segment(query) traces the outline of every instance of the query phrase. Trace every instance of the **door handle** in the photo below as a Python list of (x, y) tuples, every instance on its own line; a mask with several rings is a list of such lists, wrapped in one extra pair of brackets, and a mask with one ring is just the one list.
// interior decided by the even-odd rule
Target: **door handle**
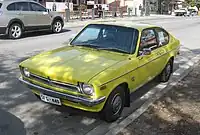
[(17, 15), (23, 15), (21, 13), (17, 13)]

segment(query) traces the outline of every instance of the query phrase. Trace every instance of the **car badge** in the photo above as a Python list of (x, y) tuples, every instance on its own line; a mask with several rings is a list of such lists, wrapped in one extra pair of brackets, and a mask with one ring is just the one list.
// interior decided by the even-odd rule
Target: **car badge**
[(51, 85), (52, 83), (51, 79), (48, 77), (48, 84)]

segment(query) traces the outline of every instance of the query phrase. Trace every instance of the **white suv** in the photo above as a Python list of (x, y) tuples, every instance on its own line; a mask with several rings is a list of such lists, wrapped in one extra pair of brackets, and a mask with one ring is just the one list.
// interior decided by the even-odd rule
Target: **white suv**
[(31, 31), (52, 30), (52, 32), (57, 33), (61, 32), (64, 25), (64, 21), (62, 16), (58, 13), (54, 12), (52, 12), (47, 9), (42, 5), (34, 1), (26, 0), (6, 0), (4, 1), (0, 1), (0, 34), (5, 34), (9, 36), (9, 38), (13, 39), (17, 39), (21, 37), (21, 35), (25, 32)]

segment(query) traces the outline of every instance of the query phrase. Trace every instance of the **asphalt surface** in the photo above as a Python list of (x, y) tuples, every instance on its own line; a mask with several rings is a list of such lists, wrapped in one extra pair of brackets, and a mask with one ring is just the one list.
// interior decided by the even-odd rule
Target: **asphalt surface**
[[(104, 134), (112, 125), (99, 120), (97, 114), (90, 113), (66, 107), (58, 107), (41, 102), (31, 93), (29, 89), (21, 85), (18, 81), (19, 74), (18, 63), (40, 52), (56, 48), (65, 45), (64, 42), (67, 42), (71, 35), (77, 33), (81, 29), (80, 27), (74, 28), (66, 28), (63, 33), (57, 34), (51, 34), (47, 32), (30, 33), (25, 35), (22, 39), (16, 40), (10, 40), (0, 35), (0, 108), (0, 134), (3, 135), (5, 134), (14, 135), (18, 134), (23, 135), (53, 135), (57, 134), (62, 135), (82, 135), (92, 131), (97, 131), (96, 134)], [(200, 53), (199, 34), (200, 36), (200, 17), (194, 17), (187, 18), (181, 17), (177, 17), (177, 19), (152, 20), (144, 21), (138, 21), (144, 23), (148, 23), (161, 25), (174, 35), (181, 40), (182, 45), (181, 49), (182, 51), (180, 56), (175, 60), (175, 70), (182, 64), (191, 58)], [(157, 84), (154, 80), (134, 93), (131, 97), (132, 101), (131, 108), (125, 108), (122, 117), (119, 121), (120, 121), (134, 110), (140, 107), (144, 100), (136, 100), (147, 92), (149, 89)], [(101, 127), (104, 126), (104, 130), (99, 131), (97, 127)]]

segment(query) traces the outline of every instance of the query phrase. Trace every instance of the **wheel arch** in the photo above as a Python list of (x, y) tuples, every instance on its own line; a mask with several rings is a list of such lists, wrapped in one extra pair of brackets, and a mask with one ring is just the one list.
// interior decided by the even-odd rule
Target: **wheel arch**
[(11, 20), (10, 21), (7, 26), (6, 34), (8, 34), (8, 32), (9, 28), (12, 24), (17, 23), (20, 25), (21, 25), (23, 32), (24, 30), (24, 23), (19, 19), (15, 18)]
[(118, 86), (123, 88), (124, 89), (125, 97), (125, 102), (124, 106), (126, 107), (130, 107), (130, 90), (127, 82), (124, 82), (118, 85)]
[(57, 20), (61, 21), (62, 25), (62, 28), (64, 26), (64, 22), (62, 18), (63, 17), (57, 16), (55, 17), (54, 17), (52, 22), (51, 25), (53, 25), (53, 23)]
[[(110, 92), (108, 96), (109, 97), (113, 91), (119, 87), (122, 88), (125, 95), (125, 96), (124, 99), (125, 97), (125, 102), (124, 106), (127, 107), (131, 106), (130, 105), (130, 92), (129, 87), (127, 82), (121, 82), (121, 83), (115, 86), (114, 87)], [(107, 97), (106, 101), (107, 103), (107, 99), (108, 99)]]

